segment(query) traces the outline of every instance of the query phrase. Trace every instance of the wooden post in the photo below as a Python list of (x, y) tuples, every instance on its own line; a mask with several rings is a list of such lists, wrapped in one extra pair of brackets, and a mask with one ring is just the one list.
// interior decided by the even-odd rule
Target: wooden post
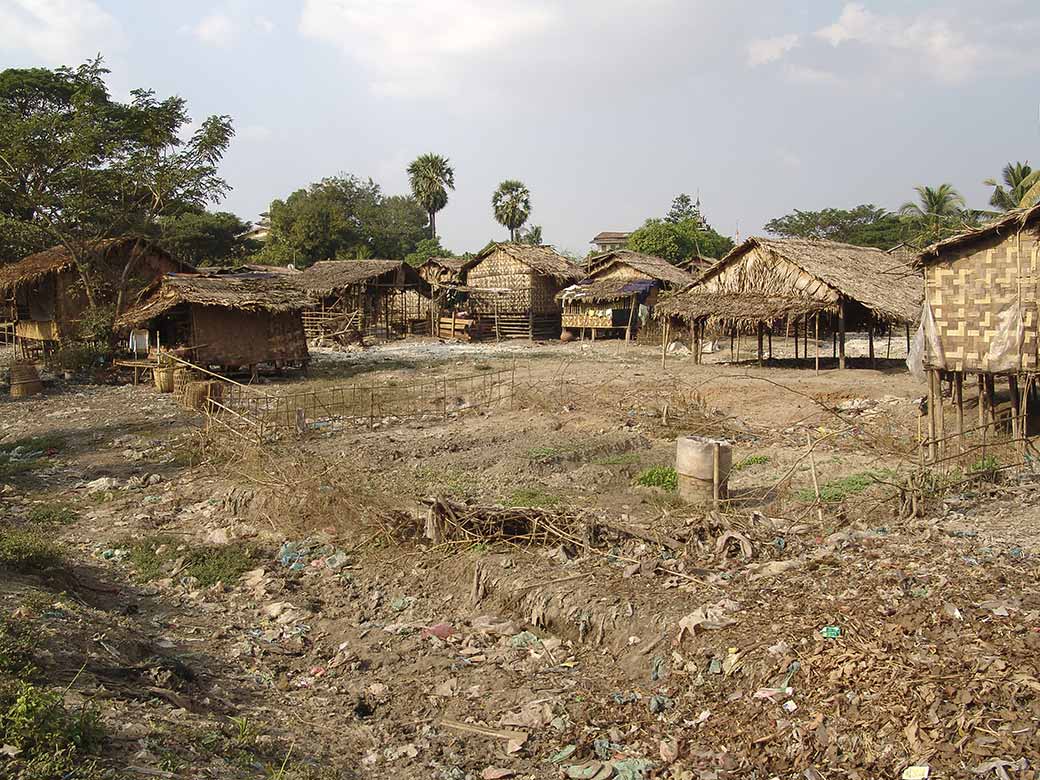
[(954, 372), (953, 385), (954, 400), (956, 407), (956, 420), (959, 452), (962, 454), (965, 448), (964, 435), (964, 419), (963, 396), (963, 372)]
[(980, 429), (985, 423), (986, 418), (985, 407), (986, 398), (984, 377), (981, 373), (977, 375), (978, 385), (977, 414), (977, 424)]
[(909, 355), (911, 345), (910, 328), (909, 322), (905, 325), (906, 339), (906, 344), (907, 354)]
[(631, 342), (632, 331), (632, 327), (634, 319), (635, 311), (637, 304), (637, 300), (634, 294), (631, 298), (630, 313), (628, 321), (628, 325), (626, 331), (626, 342)]
[[(533, 305), (530, 310), (528, 315), (529, 333), (529, 340), (532, 341), (534, 340), (534, 316)], [(595, 334), (593, 330), (593, 340)]]
[(735, 327), (731, 329), (730, 338), (730, 359), (732, 363), (735, 358), (734, 346), (735, 334)]
[(757, 324), (757, 359), (759, 367), (764, 366), (763, 342), (764, 342), (763, 324), (760, 320)]
[(736, 362), (739, 363), (741, 358), (741, 337), (742, 335), (739, 329), (737, 329), (736, 336)]
[(875, 324), (873, 316), (872, 314), (871, 316), (868, 328), (868, 351), (871, 369), (876, 368), (876, 364), (874, 342), (874, 338)]
[(891, 359), (892, 333), (893, 328), (891, 324), (889, 324), (887, 338), (886, 360)]
[(934, 463), (937, 458), (936, 441), (936, 416), (935, 412), (936, 400), (936, 371), (929, 369), (928, 374), (927, 400), (928, 408), (928, 452), (929, 462)]
[(818, 522), (822, 525), (823, 521), (823, 514), (821, 496), (817, 470), (814, 457), (811, 433), (806, 431), (807, 447), (807, 451), (809, 458), (817, 511)]
[(1015, 443), (1017, 449), (1019, 444), (1020, 413), (1021, 405), (1019, 395), (1019, 387), (1017, 375), (1008, 375), (1009, 394), (1012, 408), (1011, 423), (1011, 427), (1012, 439)]
[(668, 338), (670, 322), (668, 318), (666, 318), (664, 324), (662, 342), (661, 367), (665, 370), (668, 342)]
[(773, 355), (773, 349), (772, 338), (773, 334), (772, 329), (772, 323), (768, 329), (768, 359), (772, 361)]
[(794, 323), (794, 355), (796, 363), (799, 358), (799, 333), (800, 331), (797, 319)]
[[(937, 452), (940, 458), (944, 457), (946, 449), (946, 444), (944, 410), (944, 405), (942, 391), (942, 374), (938, 370), (935, 374), (935, 385), (937, 432)], [(946, 471), (945, 463), (941, 466), (941, 471)]]
[(833, 328), (832, 333), (832, 359), (837, 359), (837, 330)]
[(840, 298), (838, 308), (838, 337), (839, 359), (839, 369), (846, 369), (845, 336), (845, 315), (844, 298)]
[(820, 335), (819, 331), (820, 327), (820, 313), (818, 312), (815, 318), (815, 372), (818, 374), (820, 370), (820, 342), (819, 344)]
[(451, 324), (451, 330), (450, 337), (453, 341), (455, 339), (456, 329), (456, 309), (454, 308), (452, 309)]
[(499, 308), (498, 295), (493, 293), (494, 309), (495, 333), (496, 339), (496, 343), (500, 342), (501, 338), (500, 334), (499, 313)]
[(721, 494), (720, 475), (720, 444), (716, 442), (712, 444), (713, 470), (713, 504), (716, 509), (719, 506)]
[(995, 434), (997, 419), (996, 414), (995, 391), (995, 376), (989, 373), (986, 377), (987, 408), (989, 424), (987, 427), (992, 427)]
[(702, 361), (701, 325), (699, 321), (695, 320), (691, 325), (693, 330), (694, 346), (694, 361), (696, 365), (700, 365)]

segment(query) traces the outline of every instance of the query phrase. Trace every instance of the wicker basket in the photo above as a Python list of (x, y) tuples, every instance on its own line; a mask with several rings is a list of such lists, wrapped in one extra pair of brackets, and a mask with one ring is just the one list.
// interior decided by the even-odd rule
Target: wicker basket
[(156, 388), (162, 393), (170, 393), (174, 392), (174, 369), (171, 367), (158, 366), (153, 370), (154, 380)]
[(210, 399), (220, 401), (223, 397), (223, 383), (216, 380), (207, 380), (205, 381), (191, 381), (186, 384), (183, 399), (183, 404), (186, 408), (201, 411), (206, 410)]
[(194, 372), (185, 367), (178, 367), (173, 369), (172, 386), (173, 393), (178, 397), (183, 396), (186, 385), (190, 382), (195, 380)]
[(12, 398), (23, 398), (33, 396), (43, 392), (43, 385), (35, 365), (31, 363), (16, 363), (11, 366), (10, 373), (10, 394)]

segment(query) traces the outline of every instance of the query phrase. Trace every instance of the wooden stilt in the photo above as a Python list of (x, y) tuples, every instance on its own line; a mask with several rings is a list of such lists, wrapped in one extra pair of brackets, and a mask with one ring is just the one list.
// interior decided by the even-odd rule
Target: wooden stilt
[(760, 368), (764, 365), (764, 340), (763, 323), (758, 321), (757, 326), (757, 361)]
[(928, 408), (928, 458), (930, 463), (934, 463), (937, 459), (936, 440), (936, 414), (935, 409), (937, 401), (936, 384), (936, 371), (929, 369), (928, 372), (927, 402)]
[(794, 353), (795, 361), (797, 362), (799, 358), (799, 328), (797, 319), (794, 324)]
[(819, 334), (820, 326), (820, 315), (818, 312), (815, 317), (815, 371), (818, 375), (820, 371), (820, 332)]
[(736, 335), (736, 362), (740, 363), (741, 355), (741, 340), (742, 334), (738, 328)]
[[(935, 372), (936, 423), (937, 435), (937, 453), (940, 459), (943, 459), (946, 451), (946, 434), (944, 414), (944, 404), (942, 390), (942, 376), (941, 372)], [(945, 461), (940, 471), (946, 471)]]
[(906, 346), (907, 354), (909, 355), (911, 344), (910, 329), (910, 325), (906, 323), (905, 327), (906, 339)]
[(1021, 418), (1020, 420), (1021, 403), (1019, 395), (1019, 385), (1017, 375), (1009, 375), (1008, 379), (1009, 393), (1012, 411), (1011, 420), (1011, 427), (1012, 439), (1016, 444), (1016, 448), (1019, 448), (1020, 428)]
[(735, 327), (730, 333), (730, 361), (734, 363), (735, 357), (734, 345), (735, 343)]
[(956, 372), (953, 376), (953, 388), (954, 402), (956, 406), (956, 419), (958, 442), (958, 451), (962, 454), (965, 447), (964, 438), (964, 418), (963, 395), (963, 372)]
[(868, 328), (868, 352), (870, 363), (872, 369), (876, 368), (874, 338), (875, 324), (872, 316)]
[(845, 338), (845, 305), (844, 298), (840, 298), (838, 308), (838, 330), (839, 368), (842, 369), (846, 368)]
[(663, 331), (662, 345), (661, 364), (663, 370), (666, 365), (666, 359), (668, 343), (668, 339), (670, 324), (669, 320), (665, 319)]
[(694, 333), (694, 361), (696, 365), (700, 365), (702, 361), (702, 348), (701, 325), (699, 321), (695, 321), (692, 326)]
[(837, 330), (833, 328), (832, 333), (832, 359), (837, 359)]
[(977, 375), (978, 385), (977, 412), (977, 424), (980, 429), (985, 424), (986, 418), (985, 406), (986, 400), (985, 384), (983, 374)]
[(886, 360), (891, 360), (892, 335), (892, 327), (889, 323), (887, 337)]
[(772, 342), (773, 340), (772, 325), (770, 325), (768, 331), (768, 359), (771, 361), (773, 357), (773, 349)]

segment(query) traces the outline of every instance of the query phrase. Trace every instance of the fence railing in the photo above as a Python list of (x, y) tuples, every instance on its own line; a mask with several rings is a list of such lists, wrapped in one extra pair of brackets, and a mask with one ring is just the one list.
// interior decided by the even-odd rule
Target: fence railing
[(12, 322), (0, 322), (0, 347), (9, 346), (14, 346), (15, 342), (15, 324)]

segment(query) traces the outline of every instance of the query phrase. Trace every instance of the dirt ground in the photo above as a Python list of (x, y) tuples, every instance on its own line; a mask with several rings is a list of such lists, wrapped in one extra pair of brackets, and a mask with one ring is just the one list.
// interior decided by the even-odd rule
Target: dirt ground
[[(230, 778), (676, 778), (897, 778), (910, 767), (927, 767), (930, 778), (1035, 777), (1040, 748), (1040, 607), (1037, 479), (1030, 468), (993, 478), (973, 477), (920, 487), (918, 515), (907, 512), (908, 483), (917, 474), (919, 401), (923, 391), (895, 357), (844, 371), (795, 363), (778, 338), (770, 367), (728, 362), (728, 345), (699, 367), (680, 350), (661, 364), (661, 350), (608, 341), (555, 344), (450, 345), (428, 340), (316, 355), (308, 378), (270, 380), (260, 388), (271, 395), (352, 383), (378, 385), (513, 369), (512, 399), (495, 406), (421, 418), (381, 419), (256, 448), (222, 433), (151, 387), (51, 381), (43, 398), (0, 402), (0, 453), (18, 443), (29, 467), (0, 479), (0, 532), (33, 529), (64, 552), (52, 566), (0, 569), (0, 611), (39, 639), (34, 663), (70, 706), (96, 706), (107, 736), (98, 754), (101, 767), (119, 777)], [(730, 499), (716, 512), (683, 502), (671, 489), (637, 484), (648, 469), (673, 466), (676, 437), (690, 432), (733, 441)], [(427, 539), (433, 517), (449, 517), (447, 537)], [(464, 535), (465, 517), (493, 518)]]

